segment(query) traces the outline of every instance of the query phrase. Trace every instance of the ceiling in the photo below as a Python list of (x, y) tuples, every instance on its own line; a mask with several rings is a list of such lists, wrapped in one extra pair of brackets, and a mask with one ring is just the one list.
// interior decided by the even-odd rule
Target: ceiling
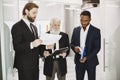
[[(47, 6), (60, 5), (58, 4), (62, 5), (60, 4), (65, 5), (69, 5), (71, 9), (78, 8), (80, 8), (82, 4), (82, 0), (73, 0), (75, 1), (71, 0), (3, 0), (5, 6), (6, 5), (11, 5), (9, 6), (18, 4), (18, 1), (20, 3), (24, 3), (28, 1), (33, 1), (41, 3), (39, 4), (46, 3), (46, 7)], [(120, 6), (120, 0), (100, 0), (100, 4), (104, 4), (115, 5)]]

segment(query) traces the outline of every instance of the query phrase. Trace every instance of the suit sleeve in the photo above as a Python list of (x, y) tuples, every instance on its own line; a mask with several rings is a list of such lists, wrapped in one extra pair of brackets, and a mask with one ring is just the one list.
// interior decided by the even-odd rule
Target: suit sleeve
[(39, 48), (40, 56), (43, 57), (45, 56), (43, 54), (46, 49), (45, 50), (45, 45), (40, 45)]
[(74, 50), (76, 39), (75, 41), (75, 37), (76, 33), (75, 35), (75, 30), (74, 28), (71, 40), (71, 44), (70, 45), (72, 50), (75, 52)]
[(68, 34), (66, 34), (66, 40), (65, 38), (66, 43), (65, 41), (67, 47), (68, 47), (67, 55), (65, 56), (68, 56), (70, 51), (69, 39)]
[(89, 53), (91, 54), (86, 56), (88, 61), (94, 57), (95, 56), (96, 56), (99, 51), (101, 47), (101, 37), (100, 30), (98, 30), (96, 34), (94, 35), (96, 35), (94, 41), (94, 47), (91, 49), (93, 49), (91, 53)]
[(68, 34), (66, 33), (61, 32), (60, 35), (62, 36), (60, 40), (59, 41), (59, 48), (61, 48), (68, 47), (68, 51), (66, 53), (68, 54), (65, 56), (68, 56), (70, 51), (70, 47)]

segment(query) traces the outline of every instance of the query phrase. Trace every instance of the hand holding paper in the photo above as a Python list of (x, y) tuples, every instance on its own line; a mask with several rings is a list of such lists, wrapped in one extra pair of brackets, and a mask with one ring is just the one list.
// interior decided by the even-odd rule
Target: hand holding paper
[(45, 57), (45, 58), (50, 55), (49, 51), (44, 51), (44, 53), (43, 53)]
[(87, 59), (87, 57), (82, 58), (84, 59), (80, 59), (80, 61), (81, 63), (85, 63)]
[(79, 46), (76, 46), (74, 49), (75, 52), (78, 53), (80, 52)]
[(84, 50), (80, 49), (82, 50), (81, 53), (81, 60), (84, 59), (84, 58), (86, 54), (86, 47), (84, 47)]
[(46, 48), (49, 49), (54, 49), (54, 44), (50, 44), (52, 45), (46, 45)]
[(42, 42), (42, 40), (40, 39), (35, 39), (32, 43), (33, 48), (36, 47), (38, 47)]

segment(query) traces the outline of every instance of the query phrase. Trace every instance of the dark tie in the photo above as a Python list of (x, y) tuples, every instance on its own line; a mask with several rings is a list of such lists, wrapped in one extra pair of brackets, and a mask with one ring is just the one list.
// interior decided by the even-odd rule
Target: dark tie
[(56, 42), (54, 45), (54, 51), (56, 48)]
[(35, 24), (34, 26), (31, 22), (30, 25), (31, 31), (35, 37), (36, 39), (37, 37), (37, 30), (35, 26)]

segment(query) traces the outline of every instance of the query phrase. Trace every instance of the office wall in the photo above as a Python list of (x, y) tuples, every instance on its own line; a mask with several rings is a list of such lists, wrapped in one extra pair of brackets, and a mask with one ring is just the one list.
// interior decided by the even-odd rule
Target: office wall
[(100, 14), (97, 16), (100, 16), (101, 21), (100, 23), (102, 27), (102, 35), (103, 33), (102, 37), (103, 35), (102, 44), (101, 42), (103, 49), (102, 47), (103, 59), (103, 66), (104, 74), (104, 78), (108, 80), (120, 80), (120, 76), (119, 78), (120, 73), (120, 69), (117, 67), (120, 67), (119, 63), (120, 59), (120, 57), (119, 59), (120, 55), (118, 53), (120, 52), (119, 49), (119, 44), (120, 36), (118, 34), (120, 25), (119, 20), (120, 22), (120, 15), (119, 17), (120, 9), (120, 2), (115, 0), (115, 1), (108, 0), (106, 1), (102, 1), (101, 0), (102, 4), (100, 4)]
[(6, 75), (7, 80), (12, 79), (13, 80), (13, 73), (14, 75), (13, 70), (14, 57), (14, 53), (12, 45), (11, 32), (10, 26), (9, 25), (4, 23), (4, 32), (5, 46), (5, 62), (6, 68), (5, 66), (6, 72), (7, 77)]
[(4, 21), (17, 21), (18, 20), (18, 16), (19, 12), (18, 14), (19, 7), (18, 6), (19, 4), (19, 0), (1, 0), (3, 1), (2, 6), (3, 4), (3, 11), (4, 15), (3, 13), (4, 17)]
[[(1, 27), (0, 28), (0, 80), (2, 80), (2, 67), (1, 54)], [(2, 7), (0, 6), (0, 18), (1, 16), (1, 14), (2, 10), (1, 12), (2, 8), (1, 10)], [(2, 2), (0, 0), (0, 5), (1, 5)], [(1, 21), (3, 19), (0, 19), (0, 20)], [(0, 25), (1, 26), (1, 23)]]
[(119, 65), (120, 59), (120, 53), (119, 55), (120, 51), (120, 38), (119, 34), (120, 30), (120, 15), (119, 17), (120, 9), (120, 5), (117, 4), (119, 3), (111, 3), (113, 4), (106, 5), (106, 12), (105, 17), (106, 15), (105, 21), (106, 19), (105, 23), (106, 24), (105, 27), (106, 34), (105, 32), (106, 38), (106, 56), (108, 60), (108, 65), (107, 63), (109, 71), (111, 71), (110, 75), (112, 75), (111, 78), (113, 78), (115, 80), (120, 80), (120, 75), (119, 77), (120, 73), (120, 63)]
[(2, 80), (2, 66), (1, 55), (1, 30), (0, 32), (0, 80)]
[(3, 38), (2, 39), (3, 35), (2, 36), (3, 32), (3, 11), (2, 0), (0, 0), (0, 80), (3, 80), (5, 76), (4, 75), (3, 73), (5, 72), (5, 69), (1, 68), (5, 65), (1, 64), (4, 62), (2, 57), (3, 55), (3, 51), (4, 53), (3, 49), (2, 45), (3, 46), (2, 42)]

